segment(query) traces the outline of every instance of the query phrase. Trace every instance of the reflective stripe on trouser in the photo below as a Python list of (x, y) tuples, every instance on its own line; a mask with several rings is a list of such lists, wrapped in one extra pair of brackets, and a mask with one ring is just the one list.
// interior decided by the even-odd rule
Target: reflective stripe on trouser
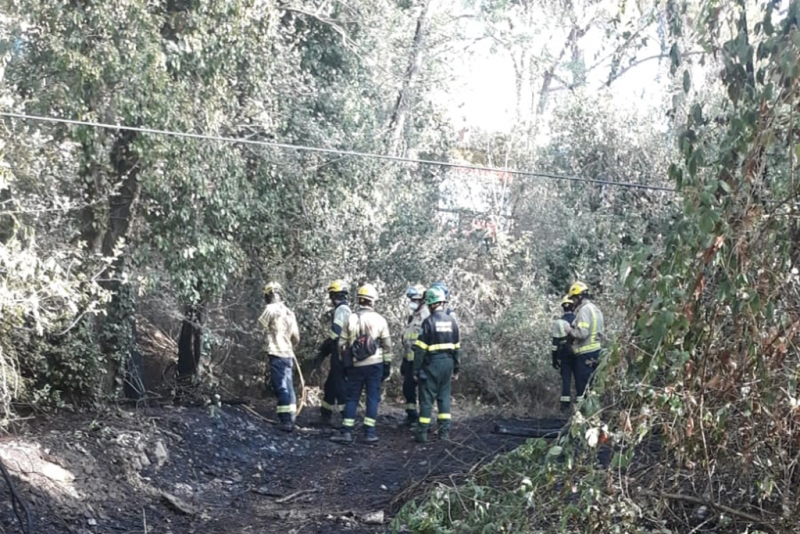
[(439, 427), (440, 432), (449, 430), (451, 421), (450, 408), (450, 400), (451, 382), (454, 364), (453, 358), (437, 358), (424, 368), (427, 379), (420, 384), (419, 430), (423, 433), (427, 432), (430, 423), (434, 400), (437, 404)]
[(575, 378), (578, 401), (582, 400), (587, 385), (598, 364), (601, 351), (598, 350), (590, 353), (576, 355), (576, 365)]
[(273, 356), (269, 356), (270, 376), (270, 383), (278, 401), (277, 411), (280, 422), (289, 422), (293, 421), (296, 410), (296, 398), (292, 378), (292, 368), (293, 362), (291, 358), (284, 358)]
[(576, 388), (578, 383), (578, 357), (569, 353), (570, 352), (564, 348), (560, 348), (560, 369), (562, 381), (562, 385), (560, 402), (562, 403), (571, 404), (571, 388), (573, 376), (575, 378)]
[(417, 404), (417, 388), (418, 386), (414, 379), (413, 362), (405, 361), (401, 364), (401, 371), (403, 378), (402, 392), (406, 402), (406, 411), (409, 419), (414, 420), (418, 419)]
[(368, 435), (375, 435), (375, 422), (377, 418), (381, 392), (381, 386), (383, 371), (383, 363), (360, 367), (354, 367), (348, 370), (346, 383), (347, 399), (344, 414), (342, 432), (349, 432), (353, 430), (358, 404), (362, 391), (366, 390), (365, 430)]
[(344, 371), (337, 349), (330, 357), (330, 368), (324, 386), (324, 393), (321, 411), (328, 414), (332, 413), (335, 405), (339, 404), (339, 410), (343, 410), (346, 402), (346, 391)]

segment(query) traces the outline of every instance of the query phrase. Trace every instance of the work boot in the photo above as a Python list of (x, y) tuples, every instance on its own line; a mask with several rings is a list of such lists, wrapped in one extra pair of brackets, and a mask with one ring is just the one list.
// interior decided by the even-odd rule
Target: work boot
[(417, 431), (414, 436), (417, 443), (427, 443), (427, 431)]
[(352, 443), (353, 441), (352, 433), (349, 431), (345, 432), (342, 432), (338, 434), (331, 436), (330, 441), (340, 443)]
[(367, 434), (364, 439), (365, 443), (370, 444), (377, 444), (379, 440), (379, 438), (374, 434)]
[(438, 436), (440, 440), (445, 441), (449, 441), (450, 437), (449, 430), (442, 430), (444, 431), (439, 431)]
[(291, 421), (287, 421), (285, 422), (281, 422), (278, 427), (281, 431), (292, 433), (294, 429), (294, 425)]

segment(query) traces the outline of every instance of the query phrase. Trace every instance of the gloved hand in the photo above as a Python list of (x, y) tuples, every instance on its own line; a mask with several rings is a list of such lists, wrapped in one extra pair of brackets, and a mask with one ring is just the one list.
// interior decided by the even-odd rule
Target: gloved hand
[(384, 363), (383, 368), (383, 372), (382, 381), (384, 381), (390, 377), (391, 373), (391, 364), (387, 363)]
[(416, 382), (421, 383), (423, 383), (427, 380), (427, 376), (423, 368), (416, 373)]
[(556, 353), (552, 353), (552, 367), (556, 370), (560, 370), (561, 362)]

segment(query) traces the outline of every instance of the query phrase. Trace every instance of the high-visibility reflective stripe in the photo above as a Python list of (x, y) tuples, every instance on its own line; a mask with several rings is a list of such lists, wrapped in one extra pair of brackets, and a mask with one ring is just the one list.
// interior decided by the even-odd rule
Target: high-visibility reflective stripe
[(405, 334), (404, 338), (408, 340), (415, 340), (419, 337), (419, 332), (415, 330), (416, 331), (410, 331)]
[(584, 400), (584, 396), (577, 396), (576, 398), (576, 402), (582, 402)]
[(442, 344), (437, 344), (428, 346), (427, 349), (428, 352), (432, 352), (450, 350), (455, 350), (460, 348), (460, 343), (446, 343)]
[(374, 427), (376, 423), (375, 419), (365, 417), (364, 421), (364, 425), (368, 427)]
[(425, 350), (428, 350), (428, 345), (419, 339), (418, 338), (415, 342), (415, 346), (419, 347)]
[[(591, 319), (592, 326), (590, 336), (590, 345), (594, 345), (596, 343), (596, 339), (598, 323), (596, 315), (593, 307), (590, 307)], [(596, 344), (599, 346), (599, 343)]]
[(571, 402), (571, 397), (569, 396), (561, 396), (560, 398), (560, 402)]
[(297, 411), (297, 406), (294, 404), (290, 405), (289, 406), (290, 413), (294, 413), (293, 414)]
[(387, 352), (384, 352), (383, 357), (383, 362), (386, 363), (391, 364), (392, 360), (392, 356), (391, 353)]
[(597, 342), (587, 345), (583, 346), (574, 349), (577, 354), (582, 354), (599, 350), (601, 349), (601, 343)]
[(430, 417), (419, 417), (419, 423), (422, 424), (430, 424), (431, 420)]
[(580, 328), (588, 328), (590, 327), (590, 323), (583, 322), (579, 322), (577, 326)]
[(417, 403), (409, 403), (407, 404), (406, 405), (406, 410), (416, 410), (417, 405), (415, 404)]
[(292, 407), (289, 405), (281, 405), (277, 406), (277, 413), (281, 414), (282, 413), (292, 413), (296, 410), (292, 410)]
[(414, 360), (414, 353), (412, 352), (408, 352), (406, 355), (406, 360), (409, 361), (413, 362)]
[(342, 424), (345, 427), (353, 427), (355, 423), (355, 419), (343, 419)]
[(451, 414), (449, 413), (439, 413), (438, 416), (438, 420), (450, 420), (451, 418)]

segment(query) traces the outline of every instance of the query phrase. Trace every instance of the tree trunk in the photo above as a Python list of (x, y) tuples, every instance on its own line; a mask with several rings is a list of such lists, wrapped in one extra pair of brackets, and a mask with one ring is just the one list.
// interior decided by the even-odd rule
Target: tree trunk
[[(144, 392), (141, 376), (141, 361), (136, 346), (135, 298), (133, 292), (122, 286), (120, 281), (126, 269), (125, 256), (121, 256), (107, 268), (102, 285), (113, 294), (112, 300), (109, 304), (105, 318), (101, 318), (98, 325), (102, 332), (101, 347), (106, 359), (106, 379), (103, 390), (110, 394), (116, 386), (120, 371), (124, 370), (123, 382), (125, 395), (139, 399)], [(140, 158), (132, 146), (138, 134), (134, 132), (124, 131), (118, 133), (110, 154), (110, 158), (116, 180), (120, 184), (118, 192), (110, 197), (108, 203), (108, 221), (102, 239), (101, 251), (106, 258), (112, 256), (120, 243), (128, 236), (134, 209), (139, 197), (140, 185), (138, 181)]]
[(187, 306), (183, 321), (178, 343), (178, 361), (177, 368), (179, 381), (187, 383), (192, 383), (198, 373), (200, 366), (202, 346), (202, 312), (200, 308), (196, 306)]
[(398, 95), (395, 107), (390, 124), (389, 154), (397, 154), (413, 96), (413, 92), (423, 61), (425, 40), (428, 28), (430, 9), (433, 0), (423, 0), (422, 9), (418, 18), (413, 43), (409, 65), (400, 91)]

